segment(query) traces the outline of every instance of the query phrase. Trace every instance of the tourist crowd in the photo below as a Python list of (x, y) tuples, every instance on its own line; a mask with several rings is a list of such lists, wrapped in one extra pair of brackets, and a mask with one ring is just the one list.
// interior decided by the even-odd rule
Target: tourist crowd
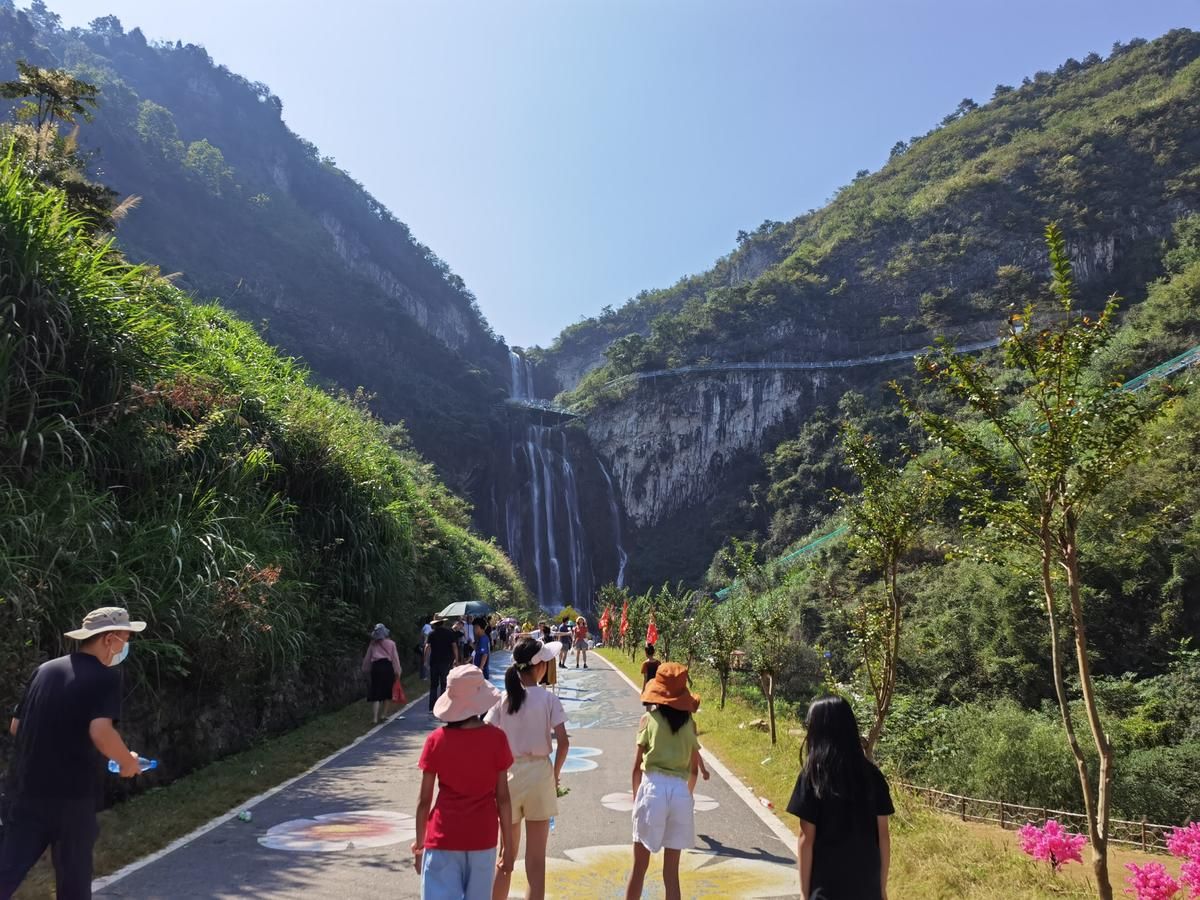
[[(421, 657), (430, 682), (429, 710), (442, 723), (427, 736), (418, 763), (422, 772), (412, 852), (424, 900), (500, 900), (507, 897), (517, 854), (524, 837), (527, 898), (544, 898), (547, 840), (563, 791), (559, 781), (570, 749), (564, 709), (555, 691), (557, 669), (574, 649), (576, 667), (587, 668), (588, 626), (583, 617), (559, 627), (461, 618), (450, 626), (439, 616), (423, 627)], [(115, 727), (121, 716), (121, 677), (116, 668), (128, 655), (132, 636), (146, 627), (117, 607), (93, 610), (67, 637), (79, 641), (76, 651), (41, 665), (26, 688), (9, 724), (16, 745), (0, 801), (0, 900), (9, 899), (47, 848), (51, 849), (59, 900), (90, 897), (96, 814), (105, 766), (126, 779), (139, 775), (143, 763), (129, 751)], [(885, 899), (890, 852), (888, 818), (893, 812), (887, 782), (864, 753), (853, 711), (844, 699), (826, 696), (811, 703), (807, 717), (805, 761), (787, 809), (800, 820), (797, 850), (800, 895), (806, 900)], [(678, 900), (680, 855), (694, 845), (693, 792), (698, 776), (707, 779), (695, 718), (701, 699), (690, 692), (687, 666), (657, 660), (653, 643), (647, 643), (641, 699), (645, 707), (632, 746), (632, 860), (625, 898), (640, 898), (652, 855), (662, 852), (665, 896)], [(372, 631), (362, 666), (369, 679), (368, 699), (377, 723), (396, 694), (402, 672), (397, 649), (386, 626), (378, 623)], [(493, 640), (512, 650), (502, 692), (488, 681)]]

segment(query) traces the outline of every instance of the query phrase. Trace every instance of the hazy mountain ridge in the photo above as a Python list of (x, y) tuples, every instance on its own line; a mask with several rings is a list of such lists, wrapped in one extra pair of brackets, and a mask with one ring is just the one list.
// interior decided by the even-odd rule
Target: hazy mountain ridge
[(505, 352), (460, 278), (357, 182), (285, 125), (282, 101), (265, 85), (250, 81), (215, 63), (202, 47), (178, 42), (148, 43), (138, 28), (127, 31), (113, 16), (95, 20), (88, 29), (63, 29), (53, 14), (37, 3), (26, 13), (0, 0), (0, 67), (8, 78), (16, 59), (67, 68), (100, 87), (100, 106), (95, 121), (80, 128), (81, 145), (96, 149), (93, 175), (123, 195), (141, 195), (142, 203), (120, 226), (117, 239), (130, 255), (182, 273), (177, 283), (201, 296), (214, 296), (262, 328), (272, 343), (305, 359), (319, 375), (350, 390), (361, 385), (376, 396), (375, 408), (388, 419), (405, 419), (417, 444), (460, 486), (488, 438), (486, 424), (507, 383)]
[(1200, 34), (1181, 28), (1151, 42), (1137, 41), (1115, 47), (1106, 61), (1094, 53), (1082, 62), (1068, 60), (1055, 73), (1039, 72), (1017, 88), (1000, 85), (992, 101), (979, 107), (967, 100), (936, 129), (909, 142), (898, 142), (887, 165), (874, 174), (862, 172), (825, 206), (786, 223), (766, 222), (753, 232), (739, 234), (738, 247), (706, 272), (684, 278), (670, 289), (642, 292), (623, 306), (566, 328), (541, 358), (568, 390), (590, 369), (610, 360), (607, 375), (684, 364), (707, 358), (742, 359), (773, 352), (804, 359), (810, 349), (804, 335), (815, 328), (851, 333), (862, 342), (913, 330), (1002, 317), (1005, 306), (1045, 272), (1039, 236), (1045, 221), (1059, 220), (1068, 234), (1078, 276), (1088, 294), (1135, 290), (1156, 273), (1158, 251), (1176, 218), (1200, 206)]

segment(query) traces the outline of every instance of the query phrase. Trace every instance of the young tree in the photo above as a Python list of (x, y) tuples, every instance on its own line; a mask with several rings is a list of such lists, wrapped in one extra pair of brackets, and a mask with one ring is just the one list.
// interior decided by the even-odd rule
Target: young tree
[(717, 676), (721, 687), (720, 708), (724, 708), (729, 683), (733, 669), (733, 653), (742, 649), (746, 632), (746, 602), (741, 591), (736, 591), (716, 606), (713, 613), (704, 620), (700, 634), (707, 656), (707, 662)]
[(672, 646), (677, 647), (682, 640), (687, 626), (688, 611), (692, 604), (695, 592), (684, 588), (682, 584), (678, 584), (673, 588), (665, 583), (659, 590), (652, 603), (662, 651), (659, 658), (665, 661), (670, 661)]
[(746, 650), (750, 666), (758, 677), (760, 686), (767, 702), (770, 739), (773, 745), (777, 742), (777, 732), (774, 700), (778, 677), (796, 648), (790, 637), (791, 620), (787, 608), (768, 592), (749, 604), (746, 640)]
[(852, 497), (837, 489), (833, 493), (844, 502), (850, 526), (850, 547), (863, 556), (882, 577), (886, 602), (878, 604), (870, 591), (859, 592), (858, 631), (862, 660), (876, 707), (866, 743), (867, 754), (872, 757), (890, 709), (896, 686), (903, 613), (898, 577), (904, 558), (917, 546), (922, 528), (933, 513), (941, 492), (939, 483), (930, 476), (906, 465), (906, 461), (884, 462), (872, 438), (848, 423), (841, 430), (842, 449), (848, 464), (861, 483), (861, 491)]
[(706, 641), (708, 638), (709, 624), (716, 612), (717, 608), (710, 596), (693, 594), (693, 601), (679, 638), (679, 651), (690, 670), (697, 659), (701, 658), (707, 651)]
[[(1053, 679), (1067, 740), (1074, 757), (1087, 816), (1093, 868), (1101, 900), (1114, 896), (1107, 865), (1109, 805), (1114, 763), (1113, 747), (1100, 716), (1093, 680), (1082, 585), (1079, 534), (1098, 496), (1142, 451), (1144, 426), (1161, 410), (1162, 394), (1141, 397), (1091, 379), (1088, 364), (1112, 336), (1118, 302), (1113, 296), (1097, 319), (1081, 316), (1075, 311), (1072, 275), (1064, 238), (1057, 224), (1046, 228), (1052, 271), (1052, 290), (1059, 308), (1058, 321), (1040, 330), (1031, 327), (1032, 305), (1012, 321), (1002, 344), (1007, 378), (1017, 378), (1016, 388), (1005, 388), (984, 363), (946, 347), (917, 363), (929, 379), (942, 385), (973, 414), (968, 421), (916, 408), (902, 398), (908, 412), (948, 454), (948, 459), (929, 470), (955, 492), (963, 506), (964, 523), (983, 549), (996, 546), (1035, 553), (1048, 622)], [(1100, 767), (1094, 782), (1078, 737), (1064, 672), (1062, 623), (1064, 607), (1074, 652), (1074, 667), (1089, 734), (1097, 752)]]

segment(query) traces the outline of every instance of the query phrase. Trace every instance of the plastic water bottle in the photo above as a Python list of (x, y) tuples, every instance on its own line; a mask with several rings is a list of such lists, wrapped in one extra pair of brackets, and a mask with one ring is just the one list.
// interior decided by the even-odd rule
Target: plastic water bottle
[(555, 817), (551, 816), (549, 822), (549, 828), (550, 832), (554, 832), (555, 828)]
[[(142, 772), (145, 772), (157, 768), (158, 764), (158, 760), (148, 759), (144, 757), (138, 756), (138, 763)], [(120, 774), (120, 767), (116, 760), (109, 760), (107, 766), (109, 772), (115, 774)]]

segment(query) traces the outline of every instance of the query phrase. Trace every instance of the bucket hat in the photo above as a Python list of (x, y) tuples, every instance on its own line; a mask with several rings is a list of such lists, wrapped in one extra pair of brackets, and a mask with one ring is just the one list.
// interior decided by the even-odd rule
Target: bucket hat
[(142, 632), (146, 627), (146, 623), (142, 621), (131, 621), (126, 609), (115, 607), (104, 607), (89, 612), (84, 618), (80, 628), (72, 631), (65, 632), (65, 636), (77, 640), (84, 640), (105, 632), (116, 631)]
[(452, 723), (483, 715), (494, 706), (501, 696), (501, 692), (485, 679), (481, 670), (473, 665), (463, 665), (451, 670), (447, 678), (446, 689), (436, 702), (433, 711), (436, 716), (443, 721)]
[(376, 640), (387, 638), (390, 636), (390, 630), (383, 624), (378, 622), (371, 632), (371, 639)]
[(664, 662), (659, 665), (652, 680), (646, 683), (640, 701), (693, 713), (699, 708), (701, 698), (697, 695), (690, 693), (687, 688), (688, 668), (680, 663)]

